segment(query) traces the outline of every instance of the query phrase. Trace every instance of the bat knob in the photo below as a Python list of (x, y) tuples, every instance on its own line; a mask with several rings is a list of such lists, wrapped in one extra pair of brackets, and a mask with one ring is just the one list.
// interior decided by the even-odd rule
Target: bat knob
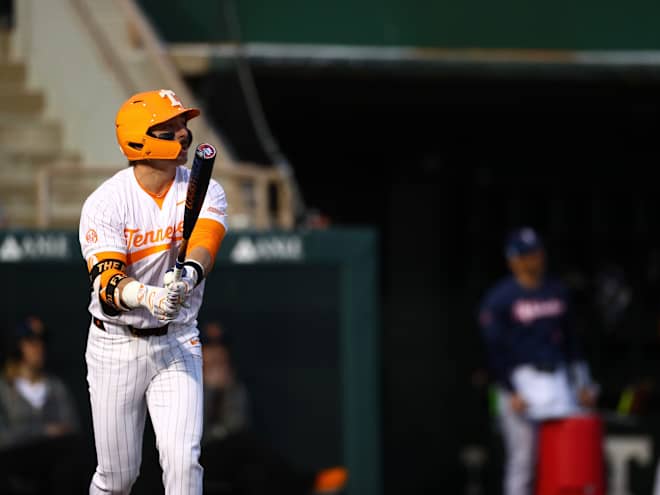
[(212, 159), (216, 156), (216, 151), (215, 147), (210, 144), (206, 143), (201, 143), (203, 144), (198, 145), (196, 149), (196, 155), (201, 159), (207, 160)]

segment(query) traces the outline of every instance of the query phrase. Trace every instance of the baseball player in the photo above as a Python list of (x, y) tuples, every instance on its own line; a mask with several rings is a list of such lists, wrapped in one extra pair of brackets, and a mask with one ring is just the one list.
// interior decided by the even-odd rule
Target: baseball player
[(201, 352), (196, 319), (202, 302), (205, 276), (211, 269), (217, 252), (227, 229), (225, 193), (219, 184), (212, 180), (188, 246), (182, 279), (177, 282), (170, 275), (181, 239), (189, 170), (184, 167), (193, 140), (187, 122), (201, 113), (198, 109), (186, 108), (171, 90), (158, 90), (134, 94), (120, 108), (116, 117), (116, 138), (130, 165), (99, 186), (86, 200), (82, 209), (79, 236), (83, 256), (87, 263), (91, 285), (90, 324), (86, 353), (89, 388), (98, 465), (91, 481), (90, 494), (128, 494), (138, 475), (147, 410), (153, 423), (166, 494), (202, 494), (203, 470), (199, 463), (203, 408)]
[(568, 291), (561, 282), (545, 275), (545, 250), (537, 233), (532, 228), (523, 228), (513, 232), (507, 239), (505, 253), (512, 275), (501, 280), (486, 294), (481, 306), (479, 318), (497, 388), (499, 418), (505, 446), (504, 495), (531, 495), (536, 463), (536, 425), (539, 420), (574, 415), (581, 406), (590, 407), (595, 404), (597, 387), (590, 380), (588, 367), (578, 350), (575, 336), (570, 324)]

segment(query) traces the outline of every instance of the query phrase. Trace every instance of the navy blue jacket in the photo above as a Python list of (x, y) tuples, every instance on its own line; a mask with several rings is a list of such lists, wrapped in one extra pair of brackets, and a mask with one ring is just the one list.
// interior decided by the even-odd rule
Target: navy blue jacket
[(487, 292), (480, 307), (479, 314), (479, 322), (486, 344), (490, 365), (497, 381), (507, 389), (512, 390), (511, 373), (516, 366), (523, 364), (530, 364), (545, 369), (552, 369), (558, 365), (567, 364), (579, 359), (575, 335), (570, 323), (570, 308), (567, 288), (558, 280), (546, 277), (540, 287), (531, 290), (523, 288), (512, 275), (503, 279)]

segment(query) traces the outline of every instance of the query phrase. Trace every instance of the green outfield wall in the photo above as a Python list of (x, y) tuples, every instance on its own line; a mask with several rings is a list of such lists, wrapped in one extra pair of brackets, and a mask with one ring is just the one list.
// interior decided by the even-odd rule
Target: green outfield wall
[[(381, 461), (380, 339), (377, 235), (372, 230), (334, 229), (326, 231), (247, 233), (228, 234), (212, 273), (208, 276), (205, 300), (199, 322), (219, 320), (231, 336), (238, 370), (252, 396), (255, 427), (293, 464), (314, 469), (343, 463), (350, 470), (349, 495), (378, 495), (382, 494)], [(84, 351), (90, 318), (86, 308), (89, 297), (88, 279), (75, 232), (47, 231), (0, 231), (0, 299), (2, 303), (0, 326), (6, 334), (14, 322), (28, 314), (41, 315), (48, 329), (48, 366), (71, 386), (87, 431), (91, 431), (85, 374)]]

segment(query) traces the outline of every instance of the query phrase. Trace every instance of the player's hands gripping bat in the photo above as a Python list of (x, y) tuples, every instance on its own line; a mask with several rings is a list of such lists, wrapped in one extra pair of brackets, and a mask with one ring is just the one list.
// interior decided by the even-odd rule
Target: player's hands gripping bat
[(141, 307), (146, 309), (159, 320), (168, 323), (172, 321), (178, 316), (180, 308), (180, 301), (176, 292), (169, 289), (140, 283), (135, 280), (128, 283), (124, 288), (122, 292), (122, 300), (125, 306), (129, 309), (134, 309)]

